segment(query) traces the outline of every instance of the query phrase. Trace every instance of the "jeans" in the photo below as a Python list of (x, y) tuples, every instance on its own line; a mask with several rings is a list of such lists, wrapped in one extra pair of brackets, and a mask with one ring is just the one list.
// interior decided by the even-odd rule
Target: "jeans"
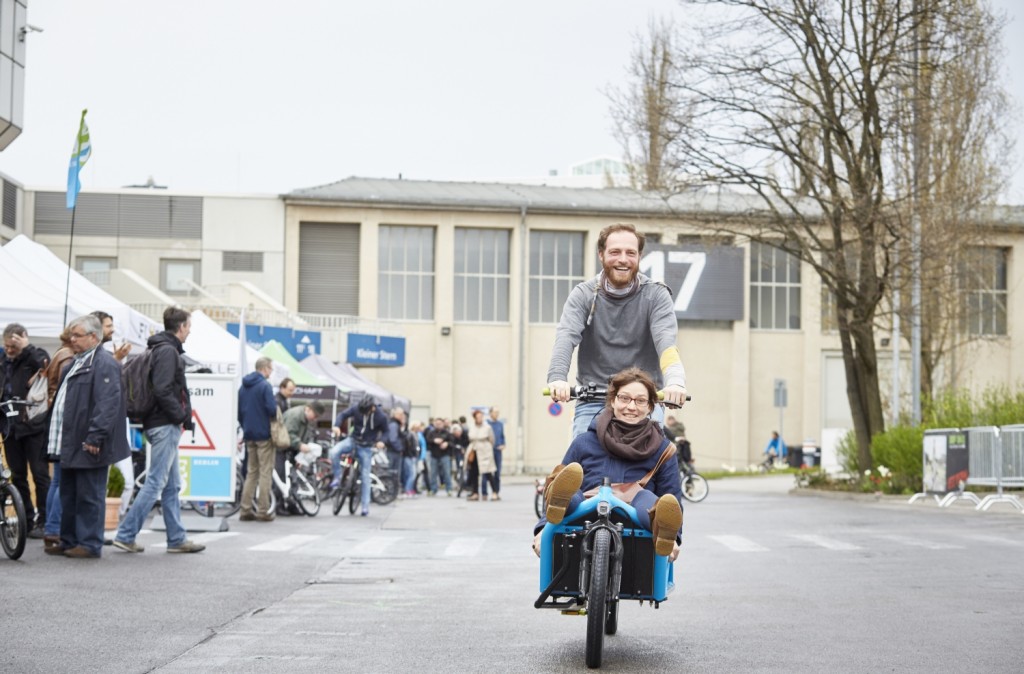
[(109, 468), (105, 467), (82, 469), (65, 468), (62, 472), (62, 486), (60, 490), (60, 497), (62, 501), (62, 515), (60, 529), (61, 544), (65, 549), (81, 546), (97, 557), (101, 555), (104, 543), (105, 498), (108, 472)]
[(441, 477), (448, 492), (452, 492), (451, 471), (451, 457), (448, 453), (440, 457), (436, 457), (431, 454), (428, 458), (429, 488), (431, 493), (436, 493), (438, 489), (438, 477)]
[(340, 480), (341, 476), (341, 471), (340, 458), (342, 454), (348, 454), (352, 452), (354, 443), (352, 437), (348, 437), (333, 446), (329, 451), (328, 455), (331, 461), (333, 475), (335, 480)]
[(416, 457), (403, 457), (403, 463), (402, 478), (403, 490), (407, 493), (411, 493), (415, 491), (415, 487), (417, 463)]
[(138, 495), (119, 526), (115, 538), (123, 543), (133, 543), (158, 498), (161, 502), (161, 508), (166, 529), (168, 547), (180, 546), (186, 539), (186, 531), (181, 520), (179, 494), (181, 487), (178, 446), (182, 432), (181, 427), (176, 425), (164, 425), (145, 430), (150, 443), (150, 462), (145, 482)]
[(361, 512), (365, 514), (369, 512), (372, 486), (371, 481), (371, 474), (373, 451), (373, 445), (362, 445), (356, 444), (356, 455), (360, 471), (361, 487)]
[(44, 530), (45, 535), (55, 536), (59, 535), (62, 513), (62, 509), (59, 489), (61, 478), (61, 466), (59, 461), (52, 464), (52, 475), (49, 489), (46, 498), (46, 518)]
[(498, 450), (496, 447), (493, 452), (496, 468), (493, 481), (494, 488), (493, 489), (494, 493), (498, 493), (500, 490), (500, 480), (502, 465), (502, 461), (504, 450)]
[[(606, 407), (604, 402), (576, 403), (573, 422), (572, 433), (573, 439), (586, 432), (594, 418)], [(660, 404), (656, 404), (650, 417), (661, 425), (664, 421), (664, 406)]]

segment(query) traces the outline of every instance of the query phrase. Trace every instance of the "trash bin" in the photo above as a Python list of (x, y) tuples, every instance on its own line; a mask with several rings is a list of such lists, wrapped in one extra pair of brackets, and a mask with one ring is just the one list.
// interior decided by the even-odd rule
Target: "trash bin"
[(821, 448), (813, 444), (813, 441), (809, 442), (805, 441), (801, 450), (802, 451), (803, 463), (809, 467), (820, 466), (821, 462)]
[(799, 468), (803, 462), (803, 450), (801, 446), (787, 446), (787, 462), (790, 467)]

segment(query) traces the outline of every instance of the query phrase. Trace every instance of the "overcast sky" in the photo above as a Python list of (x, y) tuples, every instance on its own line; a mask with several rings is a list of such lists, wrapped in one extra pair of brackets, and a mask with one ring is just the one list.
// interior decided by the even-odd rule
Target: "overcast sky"
[[(82, 174), (83, 189), (105, 189), (146, 182), (149, 177), (177, 191), (279, 193), (357, 176), (443, 180), (536, 177), (600, 155), (622, 155), (613, 135), (605, 90), (622, 85), (635, 34), (645, 32), (649, 17), (685, 12), (675, 0), (439, 0), (435, 1), (269, 0), (48, 0), (29, 3), (28, 22), (45, 30), (27, 35), (25, 131), (0, 157), (0, 170), (31, 187), (63, 188), (80, 111), (87, 107), (94, 154)], [(1019, 103), (1024, 101), (1024, 4), (1017, 0), (993, 0), (1012, 15), (1005, 39), (1008, 64), (1017, 64), (1008, 86)], [(1004, 202), (1024, 205), (1024, 173), (1018, 160), (1014, 183)]]

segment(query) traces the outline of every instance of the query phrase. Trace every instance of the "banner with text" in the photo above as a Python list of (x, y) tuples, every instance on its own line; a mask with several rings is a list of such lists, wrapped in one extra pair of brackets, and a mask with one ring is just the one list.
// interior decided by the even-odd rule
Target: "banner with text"
[(347, 339), (347, 362), (354, 365), (399, 367), (404, 365), (405, 355), (405, 338), (376, 336), (353, 333), (349, 333)]

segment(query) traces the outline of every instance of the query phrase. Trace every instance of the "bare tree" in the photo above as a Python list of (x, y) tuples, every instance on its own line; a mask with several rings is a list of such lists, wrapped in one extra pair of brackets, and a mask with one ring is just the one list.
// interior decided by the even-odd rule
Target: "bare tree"
[(608, 92), (616, 136), (624, 149), (633, 185), (648, 190), (666, 189), (673, 180), (668, 153), (673, 148), (679, 124), (683, 122), (678, 96), (674, 90), (676, 48), (674, 44), (677, 28), (672, 21), (651, 19), (646, 36), (638, 36), (629, 66), (629, 82), (625, 90), (612, 90)]
[[(915, 183), (897, 178), (901, 146), (911, 135), (906, 113), (907, 91), (913, 92), (919, 52), (938, 56), (939, 46), (985, 48), (974, 41), (977, 16), (954, 10), (969, 7), (985, 17), (988, 13), (982, 2), (943, 3), (938, 0), (691, 0), (690, 5), (714, 5), (718, 12), (695, 20), (693, 34), (680, 38), (669, 87), (675, 115), (670, 146), (658, 156), (671, 160), (663, 172), (681, 182), (713, 183), (761, 196), (762, 209), (713, 224), (715, 229), (785, 250), (815, 270), (835, 301), (835, 313), (844, 360), (847, 390), (861, 465), (870, 466), (870, 437), (884, 429), (875, 343), (876, 323), (892, 286), (896, 251), (908, 241), (907, 215)], [(969, 117), (977, 104), (958, 95), (949, 75), (950, 105), (961, 105)], [(944, 81), (948, 59), (932, 58), (935, 82)], [(935, 129), (934, 99), (916, 98), (917, 108), (928, 111)], [(942, 4), (955, 5), (947, 20), (935, 19)], [(969, 171), (984, 171), (986, 158), (982, 153)], [(958, 180), (952, 171), (943, 170), (943, 179)]]

